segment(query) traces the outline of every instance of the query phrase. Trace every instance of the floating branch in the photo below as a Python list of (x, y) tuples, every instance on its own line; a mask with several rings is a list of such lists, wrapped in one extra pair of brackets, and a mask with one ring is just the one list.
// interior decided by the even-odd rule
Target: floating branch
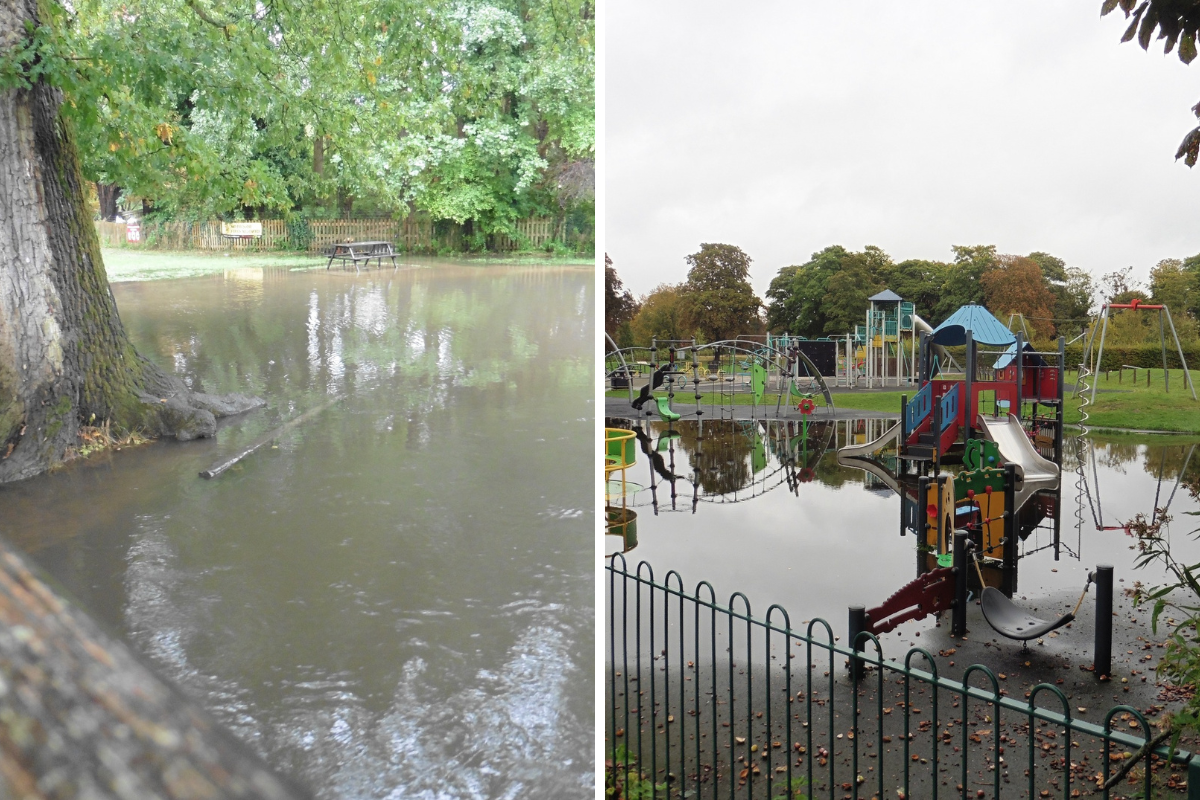
[(206, 470), (199, 473), (201, 477), (208, 479), (215, 478), (243, 459), (279, 437), (288, 430), (321, 413), (342, 400), (344, 396), (338, 395), (324, 404), (305, 412), (261, 437), (230, 459), (218, 463)]

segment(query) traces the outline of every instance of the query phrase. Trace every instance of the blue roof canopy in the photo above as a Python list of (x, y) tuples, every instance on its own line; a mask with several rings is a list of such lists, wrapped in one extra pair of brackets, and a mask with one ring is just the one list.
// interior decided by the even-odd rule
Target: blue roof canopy
[(968, 304), (961, 307), (934, 329), (930, 339), (932, 343), (944, 346), (959, 346), (966, 343), (966, 330), (972, 331), (973, 340), (977, 343), (992, 346), (1000, 346), (1015, 345), (1016, 337), (983, 306), (976, 304)]
[(899, 302), (903, 299), (894, 292), (889, 289), (886, 289), (868, 298), (868, 302)]

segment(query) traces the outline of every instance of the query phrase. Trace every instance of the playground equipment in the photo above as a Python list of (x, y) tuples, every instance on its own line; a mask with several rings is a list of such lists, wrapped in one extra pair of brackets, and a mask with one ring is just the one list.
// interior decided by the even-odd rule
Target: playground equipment
[[(621, 536), (622, 542), (622, 552), (627, 552), (637, 545), (636, 521), (637, 515), (626, 503), (628, 487), (625, 471), (636, 463), (635, 433), (630, 430), (605, 427), (605, 433), (603, 461), (605, 484), (605, 535)], [(620, 473), (620, 505), (614, 505), (614, 473)]]
[[(914, 306), (889, 289), (870, 297), (864, 325), (857, 325), (853, 333), (839, 338), (843, 352), (839, 353), (835, 381), (838, 386), (875, 388), (891, 385), (896, 387), (914, 385), (919, 382), (916, 373), (919, 334), (933, 332), (933, 328), (915, 312)], [(934, 372), (949, 368), (961, 371), (951, 354), (939, 344), (933, 344)]]
[[(1056, 353), (1037, 353), (980, 306), (968, 305), (960, 309), (930, 334), (921, 334), (919, 376), (921, 387), (911, 401), (902, 397), (900, 424), (870, 444), (844, 448), (838, 454), (839, 463), (879, 473), (862, 465), (873, 460), (872, 454), (895, 443), (901, 463), (923, 474), (940, 472), (942, 462), (960, 461), (967, 443), (980, 437), (995, 441), (1001, 458), (995, 466), (1013, 462), (1018, 468), (1019, 508), (1036, 492), (1057, 486), (1062, 456), (1062, 382), (1065, 342), (1060, 338)], [(961, 379), (943, 371), (931, 352), (933, 345), (966, 347), (966, 367)], [(1005, 347), (990, 366), (984, 367), (980, 345)], [(1043, 455), (1029, 440), (1030, 434), (1048, 451)], [(1043, 356), (1053, 356), (1053, 365)]]
[[(1038, 619), (1013, 603), (1018, 559), (1042, 548), (1020, 553), (1020, 543), (1049, 516), (1055, 557), (1059, 558), (1064, 342), (1060, 337), (1057, 352), (1039, 353), (978, 305), (967, 305), (920, 339), (918, 377), (921, 387), (911, 402), (903, 397), (900, 422), (871, 442), (848, 445), (838, 450), (838, 463), (866, 470), (901, 495), (901, 534), (918, 534), (918, 577), (875, 608), (852, 610), (852, 627), (879, 634), (905, 621), (951, 609), (954, 613), (953, 634), (965, 633), (965, 606), (970, 584), (976, 576), (986, 621), (1000, 634), (1023, 642), (1069, 623), (1075, 612), (1052, 620)], [(932, 346), (965, 347), (965, 368), (961, 376), (947, 372), (948, 363), (935, 354)], [(886, 448), (897, 451), (894, 468), (879, 453)], [(942, 471), (943, 464), (960, 463), (964, 469), (953, 474)], [(968, 581), (968, 554), (976, 567)]]
[(975, 550), (971, 547), (971, 557), (977, 573), (982, 591), (980, 598), (981, 611), (985, 620), (994, 630), (1007, 638), (1021, 641), (1025, 650), (1028, 640), (1037, 638), (1064, 626), (1073, 621), (1095, 577), (1094, 573), (1089, 572), (1085, 586), (1073, 610), (1053, 620), (1046, 620), (1033, 616), (1018, 606), (1007, 596), (993, 587), (986, 584)]
[[(768, 334), (764, 337), (743, 337), (698, 345), (692, 340), (653, 340), (649, 348), (616, 348), (610, 336), (605, 362), (606, 388), (626, 390), (631, 404), (641, 417), (658, 415), (663, 421), (673, 422), (685, 417), (730, 419), (747, 417), (755, 419), (768, 417), (771, 404), (775, 405), (775, 418), (788, 417), (798, 400), (820, 396), (831, 411), (834, 401), (817, 362), (806, 351), (828, 344), (827, 372), (835, 369), (836, 343), (810, 342), (787, 336), (774, 337)], [(695, 401), (694, 411), (685, 397)]]
[(913, 303), (905, 301), (893, 291), (885, 290), (867, 299), (871, 302), (866, 314), (865, 325), (856, 327), (855, 338), (861, 345), (866, 388), (907, 385), (912, 383), (915, 370), (916, 342), (915, 309)]
[[(904, 622), (951, 611), (951, 636), (966, 635), (966, 612), (972, 592), (977, 592), (983, 619), (1001, 636), (1021, 642), (1024, 651), (1028, 642), (1067, 625), (1074, 620), (1092, 584), (1097, 585), (1094, 643), (1094, 670), (1098, 676), (1106, 676), (1111, 669), (1113, 573), (1110, 565), (1100, 565), (1088, 575), (1084, 588), (1072, 610), (1056, 618), (1043, 620), (1013, 602), (1011, 589), (1006, 588), (1009, 562), (1015, 566), (1015, 558), (1006, 554), (1016, 550), (1010, 544), (1011, 528), (1006, 524), (1004, 569), (1000, 587), (984, 572), (986, 537), (977, 520), (955, 531), (951, 535), (950, 558), (935, 568), (926, 570), (874, 608), (851, 606), (849, 615), (851, 640), (856, 641), (860, 632), (869, 632), (877, 636), (892, 630)], [(940, 495), (938, 505), (928, 513), (945, 513), (947, 482), (940, 480), (933, 490)], [(978, 503), (981, 496), (969, 497), (971, 503)], [(1002, 514), (1005, 521), (1012, 519), (1013, 514)], [(1010, 483), (1004, 496), (1011, 499)], [(974, 575), (970, 575), (969, 560), (974, 568)], [(960, 515), (947, 513), (947, 520)], [(991, 491), (986, 495), (997, 496), (999, 492)], [(972, 587), (972, 576), (979, 582)], [(1012, 469), (1010, 465), (1007, 470), (1011, 479)]]
[[(1169, 375), (1163, 319), (1164, 315), (1170, 327), (1187, 385), (1194, 400), (1198, 399), (1168, 307), (1164, 304), (1146, 304), (1135, 298), (1129, 303), (1119, 304), (1107, 303), (1102, 306), (1098, 323), (1092, 327), (1091, 336), (1088, 338), (1074, 393), (1079, 394), (1081, 389), (1085, 366), (1089, 375), (1095, 375), (1099, 372), (1102, 361), (1104, 346), (1111, 310), (1151, 311), (1157, 310), (1159, 314), (1160, 345), (1162, 353), (1165, 389), (1169, 392)], [(1097, 354), (1094, 361), (1090, 358), (1097, 328), (1100, 328), (1100, 340)], [(1089, 404), (1094, 404), (1097, 382), (1093, 380), (1090, 387)]]
[[(829, 409), (833, 409), (833, 399), (822, 373), (832, 371), (835, 364), (836, 344), (831, 341), (810, 340), (786, 335), (778, 336), (767, 335), (760, 337), (742, 337), (710, 343), (696, 348), (700, 355), (709, 357), (719, 374), (709, 380), (706, 387), (711, 398), (709, 414), (724, 419), (734, 419), (738, 409), (747, 407), (737, 401), (737, 394), (750, 394), (749, 415), (752, 420), (765, 416), (768, 394), (776, 394), (775, 418), (785, 416), (799, 399), (820, 393)], [(701, 400), (699, 384), (697, 400)]]
[(1043, 457), (1034, 446), (1018, 418), (1011, 413), (1003, 417), (979, 416), (981, 431), (991, 442), (995, 443), (1004, 462), (1012, 463), (1016, 466), (1019, 485), (1016, 495), (1016, 508), (1021, 508), (1034, 493), (1044, 490), (1058, 488), (1060, 477), (1060, 466)]

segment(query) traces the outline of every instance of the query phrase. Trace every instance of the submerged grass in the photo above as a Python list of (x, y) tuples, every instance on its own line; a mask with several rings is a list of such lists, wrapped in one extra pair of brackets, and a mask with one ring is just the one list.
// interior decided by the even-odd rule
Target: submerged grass
[[(234, 253), (198, 251), (179, 252), (125, 248), (109, 248), (102, 251), (109, 282), (141, 281), (197, 277), (237, 270), (254, 269), (293, 271), (325, 268), (329, 260), (317, 254), (298, 253)], [(404, 267), (429, 267), (441, 264), (456, 264), (475, 267), (502, 266), (594, 266), (594, 259), (575, 257), (553, 257), (524, 253), (507, 255), (493, 254), (478, 257), (466, 255), (446, 258), (397, 254), (397, 263)], [(380, 270), (378, 266), (362, 267), (364, 272)]]
[(109, 421), (105, 421), (101, 426), (81, 426), (79, 433), (79, 441), (77, 446), (70, 448), (64, 458), (64, 463), (79, 458), (86, 458), (94, 454), (111, 448), (118, 451), (126, 447), (132, 447), (148, 443), (152, 441), (139, 430), (115, 434), (112, 432)]

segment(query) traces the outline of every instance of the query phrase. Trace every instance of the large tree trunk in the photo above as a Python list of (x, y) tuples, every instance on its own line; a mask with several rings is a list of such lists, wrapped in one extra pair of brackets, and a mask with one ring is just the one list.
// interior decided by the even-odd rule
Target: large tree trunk
[[(61, 461), (68, 447), (76, 443), (80, 423), (110, 421), (113, 428), (188, 439), (212, 435), (216, 417), (260, 406), (262, 401), (240, 396), (220, 398), (190, 392), (182, 383), (137, 354), (124, 331), (106, 277), (92, 220), (85, 206), (78, 157), (70, 127), (59, 114), (60, 93), (39, 81), (31, 89), (0, 91), (0, 483), (30, 477)], [(6, 50), (25, 36), (25, 20), (36, 20), (36, 0), (18, 0), (0, 5), (0, 49)]]
[(106, 184), (97, 181), (95, 185), (101, 218), (109, 222), (115, 222), (118, 211), (118, 201), (122, 191), (121, 187), (115, 184)]
[(0, 798), (140, 798), (146, 800), (236, 800), (309, 800), (309, 791), (276, 774), (196, 704), (152, 673), (124, 644), (111, 637), (75, 605), (60, 596), (5, 542), (0, 541), (0, 680), (5, 690), (0, 696)]

